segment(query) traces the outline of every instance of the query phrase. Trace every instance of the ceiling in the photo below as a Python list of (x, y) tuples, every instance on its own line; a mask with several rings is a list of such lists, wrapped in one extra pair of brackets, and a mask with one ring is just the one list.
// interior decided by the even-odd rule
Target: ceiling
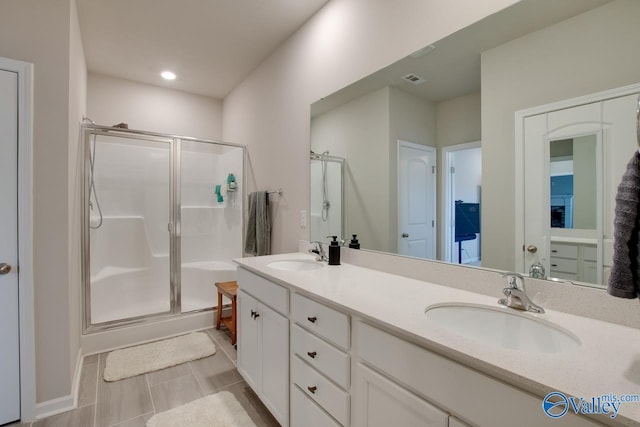
[[(510, 41), (603, 5), (612, 0), (523, 0), (495, 14), (489, 16), (447, 37), (434, 43), (423, 52), (419, 51), (398, 61), (339, 91), (314, 103), (311, 110), (313, 117), (361, 96), (387, 86), (394, 87), (435, 103), (465, 95), (480, 92), (481, 82), (481, 53)], [(405, 81), (402, 77), (409, 74), (417, 75), (426, 81), (417, 85)]]
[[(327, 0), (77, 0), (79, 18), (88, 71), (222, 99), (270, 54), (325, 4)], [(177, 74), (177, 80), (166, 81), (160, 77), (160, 72), (167, 69)]]

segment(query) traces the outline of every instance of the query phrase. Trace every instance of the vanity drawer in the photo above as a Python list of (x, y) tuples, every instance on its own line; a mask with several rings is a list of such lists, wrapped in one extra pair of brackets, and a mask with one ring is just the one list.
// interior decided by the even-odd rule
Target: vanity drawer
[(237, 280), (239, 288), (282, 314), (286, 316), (288, 313), (288, 290), (285, 288), (249, 271), (240, 267), (237, 270)]
[(291, 416), (290, 425), (293, 426), (318, 427), (341, 427), (334, 420), (315, 403), (302, 392), (296, 385), (291, 385)]
[(550, 247), (551, 253), (551, 257), (553, 258), (555, 257), (573, 259), (577, 259), (578, 255), (578, 247), (575, 245), (570, 245), (554, 243), (551, 243)]
[(291, 349), (292, 353), (297, 355), (326, 376), (345, 389), (349, 387), (350, 379), (350, 359), (348, 355), (296, 325), (291, 327)]
[(595, 246), (583, 246), (583, 260), (586, 261), (597, 261), (597, 250)]
[(555, 271), (573, 274), (577, 274), (577, 260), (559, 258), (551, 257), (550, 262), (551, 271)]
[(319, 336), (326, 339), (345, 350), (349, 349), (349, 320), (348, 316), (344, 314), (298, 294), (293, 294), (292, 299), (291, 316), (295, 322)]
[(317, 403), (339, 422), (344, 425), (348, 424), (349, 416), (349, 406), (350, 400), (348, 394), (330, 381), (325, 378), (296, 356), (291, 356), (291, 376), (293, 384), (298, 386), (307, 396)]

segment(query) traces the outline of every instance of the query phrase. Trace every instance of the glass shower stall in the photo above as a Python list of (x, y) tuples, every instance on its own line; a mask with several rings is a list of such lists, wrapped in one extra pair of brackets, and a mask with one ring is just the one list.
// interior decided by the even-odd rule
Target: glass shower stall
[(83, 213), (83, 250), (84, 332), (88, 333), (134, 323), (146, 322), (190, 312), (210, 309), (218, 304), (214, 282), (235, 280), (234, 258), (242, 256), (245, 147), (240, 145), (124, 129), (91, 125), (83, 127), (84, 146)]

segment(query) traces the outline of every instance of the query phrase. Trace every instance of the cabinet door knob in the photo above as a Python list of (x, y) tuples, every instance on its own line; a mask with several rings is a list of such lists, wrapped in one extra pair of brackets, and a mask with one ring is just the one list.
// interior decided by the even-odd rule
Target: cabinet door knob
[(255, 319), (260, 316), (259, 313), (253, 310), (251, 310), (251, 316), (254, 320)]
[(315, 393), (317, 389), (317, 387), (315, 386), (308, 386), (307, 388), (311, 393), (315, 394)]
[(312, 352), (307, 352), (308, 356), (312, 358), (315, 358), (317, 354), (318, 353), (314, 351)]
[(311, 317), (306, 318), (312, 323), (315, 323), (317, 321), (317, 317), (315, 316)]

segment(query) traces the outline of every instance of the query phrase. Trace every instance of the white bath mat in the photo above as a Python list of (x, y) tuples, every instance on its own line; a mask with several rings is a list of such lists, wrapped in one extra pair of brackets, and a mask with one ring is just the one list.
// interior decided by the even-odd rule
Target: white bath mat
[(257, 427), (247, 413), (233, 395), (230, 392), (224, 391), (201, 398), (186, 404), (155, 415), (150, 418), (146, 425), (148, 427)]
[(114, 351), (107, 355), (104, 376), (105, 381), (114, 381), (162, 369), (215, 354), (216, 348), (209, 336), (204, 331), (137, 346)]

